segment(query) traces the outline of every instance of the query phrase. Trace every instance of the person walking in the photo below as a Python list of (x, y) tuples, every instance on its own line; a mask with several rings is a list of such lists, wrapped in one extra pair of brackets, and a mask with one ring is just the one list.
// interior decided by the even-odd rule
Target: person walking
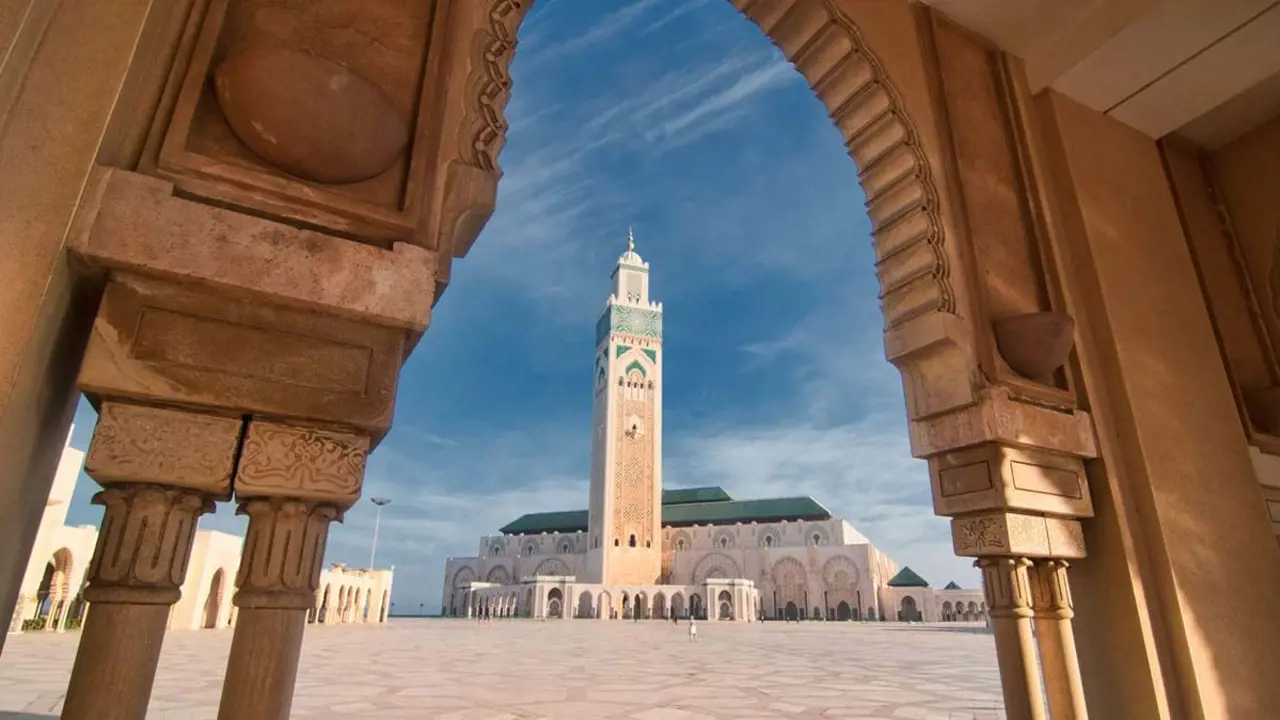
[(690, 641), (696, 641), (698, 634), (697, 628), (696, 621), (691, 614), (690, 619), (689, 628), (688, 632)]

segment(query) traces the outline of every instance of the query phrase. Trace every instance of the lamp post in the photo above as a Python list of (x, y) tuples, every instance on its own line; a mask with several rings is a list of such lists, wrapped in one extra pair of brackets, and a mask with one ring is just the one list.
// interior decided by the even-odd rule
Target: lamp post
[(369, 499), (377, 506), (377, 513), (375, 519), (375, 525), (374, 529), (369, 568), (372, 571), (375, 567), (376, 550), (380, 525), (380, 516), (383, 507), (391, 503), (391, 499), (382, 497), (373, 497)]

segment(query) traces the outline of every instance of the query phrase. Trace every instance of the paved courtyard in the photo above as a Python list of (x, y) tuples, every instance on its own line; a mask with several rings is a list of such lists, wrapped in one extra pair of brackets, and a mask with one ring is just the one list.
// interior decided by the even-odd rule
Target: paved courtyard
[[(690, 643), (685, 628), (659, 622), (593, 621), (506, 621), (483, 625), (463, 620), (394, 619), (386, 626), (310, 626), (305, 641), (292, 716), (311, 718), (438, 718), (443, 720), (596, 719), (673, 720), (857, 718), (1003, 720), (992, 636), (973, 626), (834, 623), (699, 624), (700, 640)], [(231, 631), (169, 632), (148, 717), (152, 720), (201, 720), (215, 718)], [(28, 634), (9, 636), (0, 664), (0, 719), (9, 720), (57, 717), (79, 635)]]

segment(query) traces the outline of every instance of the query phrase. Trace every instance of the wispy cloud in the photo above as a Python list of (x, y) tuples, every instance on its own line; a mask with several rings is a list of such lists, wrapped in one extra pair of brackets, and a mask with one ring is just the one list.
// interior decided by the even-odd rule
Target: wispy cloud
[[(559, 39), (552, 44), (547, 41), (545, 35), (537, 34), (538, 27), (526, 32), (524, 42), (527, 51), (531, 56), (528, 62), (532, 65), (541, 65), (556, 59), (578, 53), (588, 48), (602, 44), (615, 37), (625, 30), (639, 17), (666, 0), (638, 0), (628, 4), (596, 21), (589, 29), (575, 36)], [(542, 17), (547, 17), (545, 9)]]

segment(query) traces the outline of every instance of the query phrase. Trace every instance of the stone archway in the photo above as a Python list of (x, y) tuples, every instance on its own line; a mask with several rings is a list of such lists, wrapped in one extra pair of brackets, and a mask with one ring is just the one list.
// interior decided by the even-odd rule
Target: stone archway
[(547, 607), (545, 615), (548, 618), (561, 618), (563, 615), (564, 600), (563, 593), (559, 588), (553, 588), (548, 592), (547, 599)]
[(579, 595), (576, 618), (590, 618), (595, 616), (592, 593), (588, 590), (584, 590)]
[[(969, 352), (990, 354), (990, 338), (976, 343), (958, 295), (980, 293), (964, 287), (963, 264), (953, 260), (973, 253), (948, 247), (942, 229), (964, 229), (959, 217), (943, 222), (942, 198), (949, 195), (935, 192), (931, 178), (947, 176), (929, 169), (930, 150), (923, 145), (883, 67), (846, 13), (859, 13), (855, 5), (839, 12), (835, 3), (818, 0), (734, 1), (737, 6), (769, 35), (808, 80), (829, 110), (861, 170), (877, 245), (877, 271), (880, 278), (890, 357), (903, 372), (910, 415), (914, 423), (976, 400), (976, 389), (969, 382), (983, 376)], [(458, 107), (459, 126), (436, 131), (450, 140), (440, 144), (441, 164), (426, 173), (454, 179), (453, 186), (421, 193), (431, 207), (425, 214), (445, 227), (421, 243), (440, 255), (437, 295), (448, 279), (448, 258), (465, 253), (492, 205), (494, 192), (486, 192), (486, 179), (496, 186), (497, 156), (506, 128), (501, 111), (511, 84), (505, 69), (515, 45), (515, 29), (530, 3), (519, 0), (495, 0), (463, 6), (450, 17), (474, 41), (452, 45), (471, 55), (445, 65), (466, 76), (465, 99), (450, 93), (440, 105)], [(928, 96), (933, 79), (923, 67), (912, 67), (895, 77), (908, 77), (918, 86), (916, 95)], [(992, 536), (969, 525), (972, 551), (982, 551), (981, 540)], [(919, 115), (923, 129), (941, 125), (940, 110)], [(360, 226), (341, 216), (343, 236), (360, 235)], [(901, 54), (923, 64), (926, 53), (909, 41), (910, 51)], [(220, 406), (244, 407), (243, 398), (216, 398)], [(915, 40), (909, 23), (891, 38)], [(1002, 566), (993, 570), (1015, 580), (1026, 577)], [(397, 230), (377, 223), (378, 241)], [(942, 450), (925, 441), (920, 453), (939, 454)], [(207, 85), (207, 78), (195, 68), (187, 76)], [(910, 11), (899, 8), (894, 20), (911, 19)], [(421, 156), (407, 158), (406, 166), (420, 167)], [(309, 305), (326, 308), (323, 299), (307, 298)], [(988, 317), (969, 318), (985, 328)], [(322, 212), (313, 224), (325, 229)], [(933, 157), (944, 153), (934, 146)], [(414, 329), (426, 328), (424, 319)]]
[(717, 597), (717, 619), (722, 620), (731, 620), (735, 619), (734, 608), (732, 594), (726, 590), (721, 590)]

